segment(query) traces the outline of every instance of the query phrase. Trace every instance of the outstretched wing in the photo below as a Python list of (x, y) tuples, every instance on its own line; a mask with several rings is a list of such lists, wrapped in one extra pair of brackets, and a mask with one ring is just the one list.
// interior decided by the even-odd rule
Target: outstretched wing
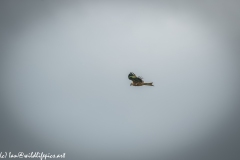
[(129, 72), (131, 73), (128, 75), (129, 80), (132, 80), (134, 83), (143, 82), (142, 78), (143, 79), (142, 77), (137, 77), (133, 72)]

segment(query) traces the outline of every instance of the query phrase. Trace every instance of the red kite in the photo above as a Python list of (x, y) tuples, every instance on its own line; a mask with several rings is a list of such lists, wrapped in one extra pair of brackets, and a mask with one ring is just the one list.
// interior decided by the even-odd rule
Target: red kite
[(130, 80), (134, 81), (130, 84), (130, 86), (134, 85), (132, 86), (141, 86), (145, 85), (149, 86), (153, 86), (152, 83), (154, 82), (148, 83), (144, 83), (143, 79), (142, 81), (143, 78), (139, 76), (138, 78), (133, 72), (129, 72), (131, 73), (128, 75), (129, 80)]

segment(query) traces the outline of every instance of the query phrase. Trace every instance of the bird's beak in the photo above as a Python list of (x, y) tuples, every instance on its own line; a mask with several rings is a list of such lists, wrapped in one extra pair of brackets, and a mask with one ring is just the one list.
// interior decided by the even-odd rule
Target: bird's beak
[(132, 83), (129, 85), (132, 86)]

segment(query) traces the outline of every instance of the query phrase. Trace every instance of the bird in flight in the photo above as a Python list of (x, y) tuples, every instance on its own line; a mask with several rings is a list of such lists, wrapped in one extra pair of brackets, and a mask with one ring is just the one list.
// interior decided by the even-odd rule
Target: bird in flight
[(154, 82), (148, 83), (144, 83), (143, 79), (142, 81), (143, 78), (139, 76), (138, 78), (133, 72), (130, 72), (128, 76), (129, 80), (132, 80), (132, 84), (131, 82), (130, 86), (134, 85), (132, 86), (141, 86), (145, 85), (149, 86), (153, 86), (152, 83)]

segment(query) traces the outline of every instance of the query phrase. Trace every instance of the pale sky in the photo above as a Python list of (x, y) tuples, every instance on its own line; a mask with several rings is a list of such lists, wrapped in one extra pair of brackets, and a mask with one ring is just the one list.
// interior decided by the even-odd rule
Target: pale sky
[[(1, 117), (3, 126), (1, 151), (9, 151), (17, 153), (23, 151), (27, 153), (35, 151), (55, 154), (66, 153), (66, 159), (89, 159), (93, 160), (106, 159), (150, 160), (155, 159), (219, 159), (231, 156), (240, 157), (239, 153), (235, 152), (235, 142), (239, 142), (239, 119), (235, 119), (239, 109), (239, 60), (240, 16), (239, 3), (235, 1), (203, 1), (199, 2), (185, 1), (111, 2), (59, 1), (1, 1), (0, 17), (1, 67), (0, 72), (2, 77), (0, 82), (3, 113)], [(142, 76), (146, 82), (153, 82), (154, 87), (145, 86), (137, 87), (130, 86), (131, 81), (127, 77), (129, 72), (133, 72), (138, 76)]]

